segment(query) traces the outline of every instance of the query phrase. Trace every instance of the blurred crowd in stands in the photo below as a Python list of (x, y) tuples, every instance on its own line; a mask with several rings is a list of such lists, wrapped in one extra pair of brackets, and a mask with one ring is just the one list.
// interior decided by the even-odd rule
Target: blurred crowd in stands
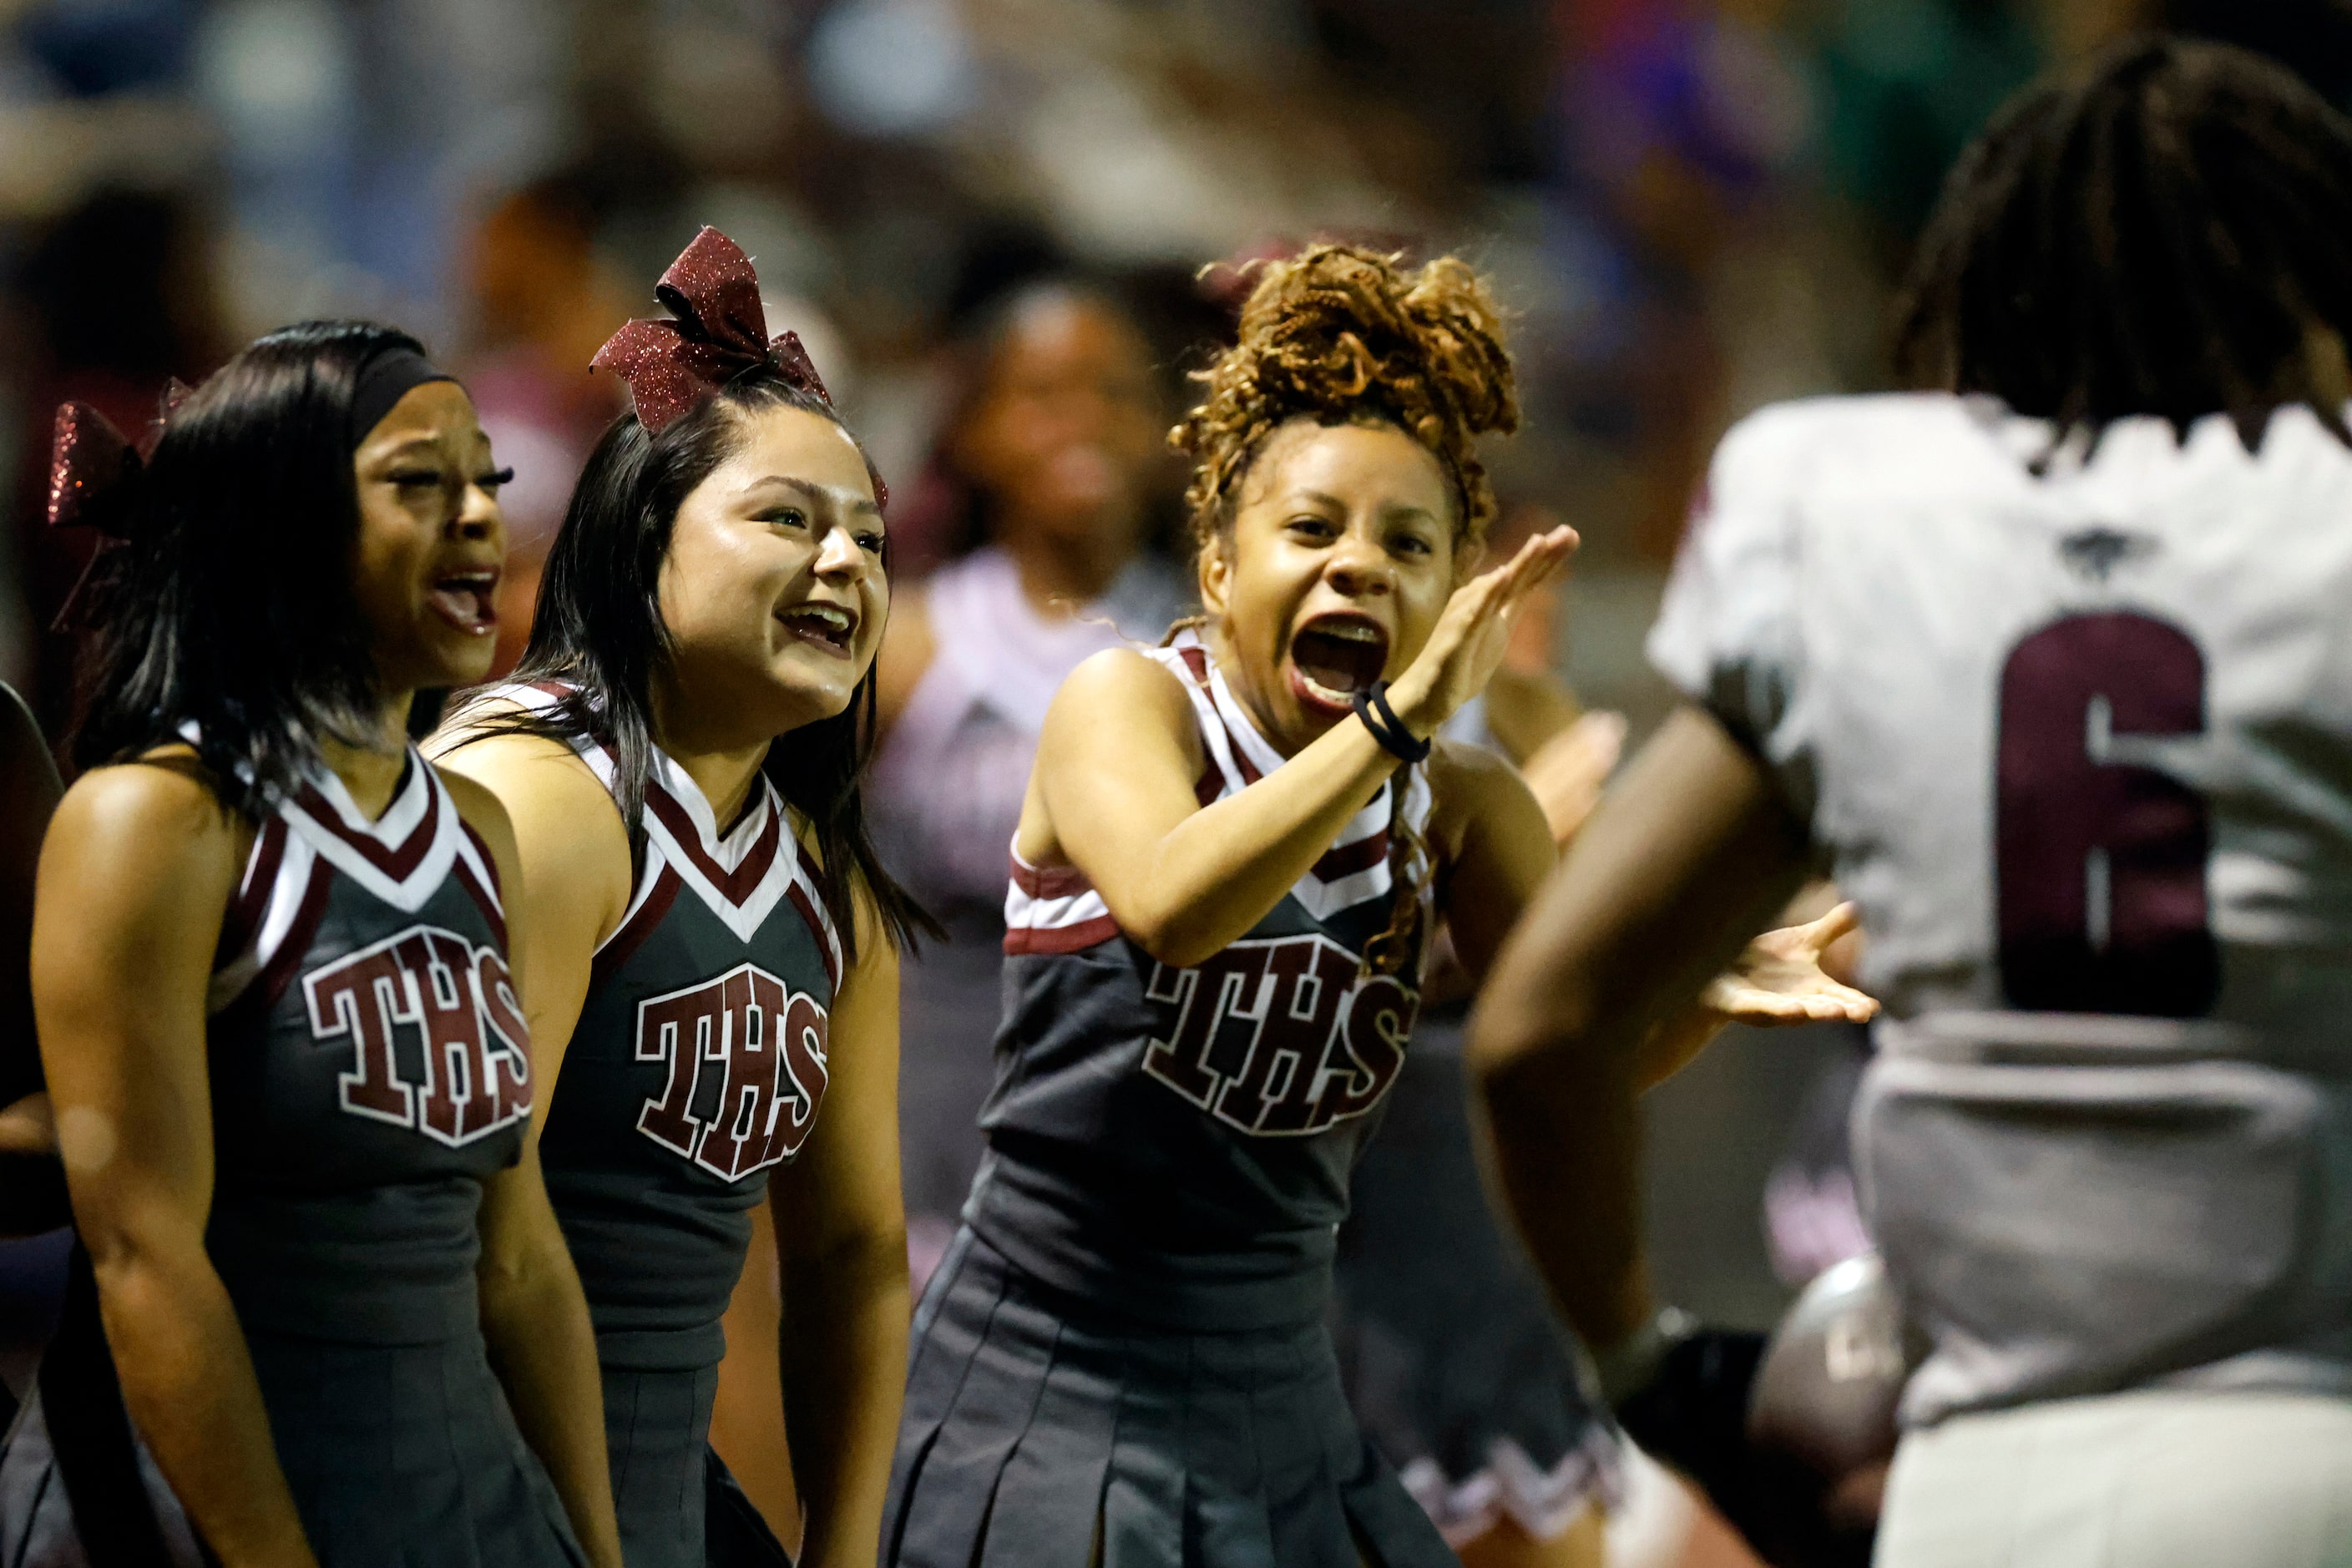
[(356, 312), (398, 321), (467, 368), (503, 456), (520, 470), (509, 517), (525, 552), (552, 526), (573, 465), (615, 403), (584, 362), (658, 266), (705, 220), (743, 239), (775, 292), (771, 316), (800, 330), (904, 497), (900, 562), (921, 570), (977, 538), (939, 436), (969, 390), (973, 327), (1006, 292), (1040, 275), (1084, 275), (1129, 299), (1171, 407), (1188, 348), (1215, 328), (1219, 289), (1196, 269), (1326, 233), (1470, 253), (1500, 278), (1511, 303), (1532, 418), (1502, 463), (1506, 494), (1572, 519), (1587, 535), (1580, 598), (1602, 601), (1584, 683), (1598, 700), (1644, 707), (1629, 636), (1647, 611), (1637, 584), (1668, 560), (1702, 456), (1730, 419), (1768, 398), (1878, 383), (1883, 295), (1949, 157), (1994, 102), (2042, 63), (2149, 23), (2222, 33), (2282, 54), (2340, 98), (2352, 84), (2352, 13), (2326, 0), (0, 0), (0, 459), (18, 521), (0, 559), (0, 673), (29, 685), (52, 725), (65, 719), (67, 648), (43, 630), (73, 563), (30, 526), (48, 409), (70, 395), (138, 419), (166, 376), (196, 377), (236, 342), (292, 318)]

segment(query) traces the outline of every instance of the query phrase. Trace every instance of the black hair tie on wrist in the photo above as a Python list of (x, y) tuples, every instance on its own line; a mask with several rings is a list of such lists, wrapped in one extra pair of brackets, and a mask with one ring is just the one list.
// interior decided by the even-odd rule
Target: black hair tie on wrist
[(1422, 763), (1430, 755), (1433, 741), (1414, 737), (1402, 722), (1388, 700), (1389, 683), (1382, 679), (1353, 697), (1353, 710), (1380, 746), (1408, 764)]

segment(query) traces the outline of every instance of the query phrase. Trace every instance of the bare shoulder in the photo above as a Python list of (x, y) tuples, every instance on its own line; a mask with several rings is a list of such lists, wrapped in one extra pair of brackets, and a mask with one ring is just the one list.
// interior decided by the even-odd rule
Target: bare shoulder
[(50, 823), (46, 857), (69, 866), (74, 876), (105, 878), (115, 873), (161, 880), (194, 878), (202, 886), (232, 884), (253, 837), (252, 824), (220, 801), (206, 773), (188, 747), (161, 748), (137, 761), (89, 769), (65, 793)]
[(84, 773), (66, 793), (59, 805), (58, 821), (82, 830), (140, 836), (164, 834), (182, 839), (218, 836), (234, 838), (238, 823), (237, 814), (223, 805), (191, 747), (160, 748), (132, 762), (100, 766)]
[(500, 728), (505, 723), (521, 717), (528, 711), (510, 696), (492, 695), (467, 701), (447, 715), (437, 729), (421, 743), (421, 750), (446, 772), (478, 773), (485, 758), (495, 763), (530, 760), (570, 763), (584, 774), (589, 772), (572, 747), (552, 737)]
[(1427, 767), (1437, 810), (1442, 814), (1477, 809), (1508, 795), (1525, 793), (1526, 787), (1516, 768), (1506, 758), (1486, 746), (1440, 739), (1433, 745)]
[(513, 853), (514, 836), (511, 819), (499, 795), (488, 786), (460, 772), (436, 763), (433, 764), (463, 820), (503, 858)]
[(1051, 715), (1091, 724), (1106, 721), (1126, 723), (1140, 716), (1189, 721), (1189, 701), (1182, 680), (1167, 666), (1132, 648), (1107, 649), (1088, 657), (1067, 677), (1053, 701)]
[(498, 735), (464, 746), (435, 764), (464, 819), (482, 837), (509, 882), (519, 873), (532, 894), (594, 909), (604, 930), (617, 918), (617, 906), (625, 904), (632, 879), (628, 836), (612, 797), (587, 765), (567, 747), (541, 737)]
[[(1183, 679), (1165, 665), (1131, 648), (1112, 648), (1090, 656), (1066, 678), (1049, 708), (1040, 737), (1035, 776), (1041, 779), (1074, 763), (1090, 770), (1107, 766), (1122, 773), (1139, 763), (1149, 770), (1171, 765), (1190, 778), (1202, 766), (1202, 743)], [(1030, 844), (1024, 819), (1024, 844)]]
[(608, 791), (584, 759), (568, 744), (553, 737), (524, 731), (505, 731), (492, 727), (499, 718), (521, 711), (510, 703), (498, 700), (468, 709), (429, 739), (423, 748), (446, 780), (463, 780), (496, 797), (511, 822), (527, 836), (536, 822), (562, 822), (573, 832), (599, 833), (590, 823), (606, 821), (625, 845), (625, 830)]

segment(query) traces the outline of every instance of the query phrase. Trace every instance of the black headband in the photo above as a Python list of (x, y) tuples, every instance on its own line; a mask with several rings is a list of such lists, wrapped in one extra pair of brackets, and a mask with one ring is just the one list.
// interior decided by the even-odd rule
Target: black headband
[(393, 347), (369, 359), (360, 371), (353, 394), (348, 434), (350, 446), (355, 452), (368, 436), (407, 392), (423, 384), (457, 380), (453, 375), (434, 366), (420, 352), (404, 347)]

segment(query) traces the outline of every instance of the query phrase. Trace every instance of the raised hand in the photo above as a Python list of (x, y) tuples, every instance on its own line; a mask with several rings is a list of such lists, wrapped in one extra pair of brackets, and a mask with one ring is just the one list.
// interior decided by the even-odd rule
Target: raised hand
[(1758, 1026), (1790, 1025), (1820, 1021), (1867, 1022), (1879, 1011), (1877, 1000), (1833, 978), (1823, 967), (1824, 956), (1833, 944), (1859, 930), (1858, 910), (1851, 901), (1841, 903), (1812, 922), (1770, 931), (1754, 939), (1729, 967), (1709, 983), (1700, 998), (1700, 1007), (1726, 1021)]
[(1418, 736), (1425, 737), (1484, 688), (1502, 661), (1514, 616), (1529, 591), (1549, 578), (1577, 548), (1580, 539), (1574, 529), (1563, 525), (1529, 538), (1509, 561), (1475, 577), (1454, 592), (1427, 644), (1391, 689), (1390, 700), (1401, 719)]

